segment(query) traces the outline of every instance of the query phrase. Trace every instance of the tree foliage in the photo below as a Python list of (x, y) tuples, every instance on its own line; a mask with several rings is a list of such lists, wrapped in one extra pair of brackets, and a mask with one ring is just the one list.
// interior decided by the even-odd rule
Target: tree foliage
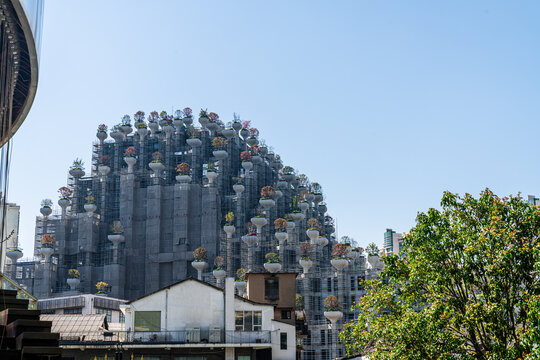
[(540, 224), (540, 209), (517, 197), (499, 198), (487, 188), (477, 199), (468, 194), (463, 197), (446, 192), (441, 201), (442, 210), (431, 209), (417, 216), (416, 225), (404, 238), (404, 249), (400, 255), (393, 255), (383, 258), (386, 266), (381, 276), (389, 280), (387, 285), (377, 281), (366, 284), (366, 294), (355, 307), (359, 312), (358, 320), (346, 325), (340, 336), (347, 345), (349, 353), (371, 352), (370, 359), (480, 359), (493, 360), (534, 358), (534, 341), (539, 339), (538, 325), (539, 285), (534, 266), (538, 260)]

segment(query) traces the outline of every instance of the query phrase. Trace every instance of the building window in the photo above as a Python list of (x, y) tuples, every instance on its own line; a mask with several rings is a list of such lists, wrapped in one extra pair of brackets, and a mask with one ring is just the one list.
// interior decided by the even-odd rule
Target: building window
[(106, 318), (108, 323), (110, 323), (112, 320), (112, 311), (107, 309), (95, 308), (95, 313), (98, 314), (106, 314)]
[(82, 314), (82, 308), (73, 308), (71, 309), (64, 309), (64, 314)]
[(236, 331), (262, 331), (262, 311), (235, 311), (235, 327)]
[(280, 349), (283, 350), (287, 350), (287, 333), (282, 333), (284, 332), (280, 333)]
[(135, 311), (135, 318), (134, 331), (161, 331), (161, 311)]
[(350, 280), (350, 282), (351, 290), (355, 290), (355, 281), (356, 283), (355, 277), (351, 277)]
[(322, 349), (321, 352), (321, 359), (324, 360), (330, 360), (328, 349)]
[(279, 300), (279, 278), (275, 277), (269, 277), (265, 278), (265, 300)]
[(321, 345), (325, 345), (326, 343), (326, 334), (325, 330), (320, 330)]
[(321, 283), (320, 278), (313, 278), (311, 284), (313, 293), (314, 292), (320, 292), (321, 290)]
[(121, 323), (125, 323), (125, 317), (124, 313), (120, 312), (119, 315), (119, 322)]
[(327, 278), (327, 288), (328, 292), (331, 292), (332, 290), (332, 278)]
[(281, 313), (281, 319), (291, 319), (291, 311), (289, 310), (282, 310)]
[(237, 358), (237, 360), (251, 360), (251, 356), (249, 355), (239, 355)]

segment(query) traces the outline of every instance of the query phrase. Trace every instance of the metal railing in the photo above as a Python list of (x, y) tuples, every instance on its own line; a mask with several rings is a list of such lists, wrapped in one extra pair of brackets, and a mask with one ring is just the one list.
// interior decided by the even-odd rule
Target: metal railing
[(270, 331), (225, 331), (218, 329), (202, 329), (198, 330), (158, 331), (103, 331), (80, 334), (61, 334), (60, 341), (65, 344), (72, 343), (91, 343), (114, 342), (141, 344), (262, 344), (271, 342)]
[(17, 298), (22, 299), (28, 299), (29, 303), (28, 308), (31, 309), (37, 309), (37, 304), (38, 300), (14, 281), (5, 274), (0, 271), (0, 288), (8, 290), (17, 290)]

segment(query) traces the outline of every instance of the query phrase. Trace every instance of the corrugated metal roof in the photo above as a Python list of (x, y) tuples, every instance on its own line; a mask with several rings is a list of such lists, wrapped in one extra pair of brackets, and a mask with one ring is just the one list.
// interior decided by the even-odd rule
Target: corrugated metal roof
[(75, 314), (56, 314), (52, 315), (40, 315), (40, 320), (47, 321), (52, 321), (52, 327), (51, 332), (60, 334), (61, 339), (67, 339), (76, 340), (78, 337), (80, 341), (99, 340), (103, 340), (103, 332), (107, 330), (108, 327), (105, 314), (93, 314), (89, 315)]

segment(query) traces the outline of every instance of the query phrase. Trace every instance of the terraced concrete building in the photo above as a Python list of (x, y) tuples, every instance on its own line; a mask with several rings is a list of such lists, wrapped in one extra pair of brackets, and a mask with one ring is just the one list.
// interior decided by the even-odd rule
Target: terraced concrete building
[[(77, 269), (80, 274), (77, 290), (86, 293), (95, 292), (96, 282), (107, 282), (110, 295), (117, 298), (134, 299), (191, 276), (220, 285), (215, 276), (234, 276), (239, 267), (251, 272), (276, 271), (275, 266), (265, 265), (265, 254), (274, 253), (279, 256), (279, 272), (304, 273), (297, 278), (297, 288), (302, 296), (310, 331), (302, 341), (304, 359), (325, 358), (343, 353), (323, 314), (323, 299), (330, 294), (337, 294), (344, 307), (344, 321), (354, 318), (348, 307), (363, 294), (358, 280), (375, 274), (377, 263), (375, 258), (370, 266), (362, 253), (349, 250), (346, 263), (337, 270), (331, 265), (332, 245), (336, 244), (334, 221), (327, 211), (321, 186), (282, 163), (282, 159), (260, 141), (257, 129), (236, 119), (225, 127), (216, 114), (201, 112), (196, 127), (189, 108), (171, 115), (151, 113), (146, 122), (142, 112), (135, 113), (133, 126), (128, 115), (108, 133), (105, 125), (100, 125), (97, 134), (98, 140), (92, 145), (92, 164), (86, 169), (78, 162), (72, 166), (68, 183), (59, 200), (61, 211), (53, 214), (50, 205), (41, 209), (42, 215), (36, 219), (35, 255), (43, 259), (35, 265), (35, 277), (25, 282), (38, 298), (60, 296), (70, 292), (67, 282), (69, 269)], [(200, 273), (192, 266), (194, 250), (201, 247), (207, 251), (207, 265), (216, 260), (225, 273), (213, 273), (212, 267), (198, 266)]]

